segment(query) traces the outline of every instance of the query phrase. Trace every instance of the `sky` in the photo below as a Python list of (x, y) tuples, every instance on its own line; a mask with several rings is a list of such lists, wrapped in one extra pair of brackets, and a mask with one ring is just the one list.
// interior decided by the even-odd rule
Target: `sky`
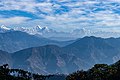
[(74, 29), (79, 29), (84, 28), (89, 29), (111, 31), (119, 31), (120, 33), (120, 0), (0, 0), (0, 25), (5, 25), (11, 27), (33, 27), (37, 25), (43, 26), (47, 26), (49, 28), (54, 29), (60, 31), (70, 31)]

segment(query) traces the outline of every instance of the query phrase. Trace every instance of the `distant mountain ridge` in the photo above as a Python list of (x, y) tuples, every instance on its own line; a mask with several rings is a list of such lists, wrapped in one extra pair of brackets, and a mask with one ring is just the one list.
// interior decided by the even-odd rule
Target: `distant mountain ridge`
[(67, 41), (61, 42), (53, 40), (48, 39), (41, 36), (40, 38), (40, 36), (38, 37), (34, 35), (31, 35), (25, 32), (17, 31), (8, 31), (10, 32), (0, 33), (0, 50), (6, 51), (10, 53), (21, 50), (27, 48), (40, 46), (49, 44), (53, 44), (61, 46), (64, 46), (73, 42), (74, 41)]
[(105, 39), (98, 37), (90, 36), (92, 37), (86, 37), (78, 39), (74, 42), (66, 46), (62, 47), (61, 47), (54, 45), (47, 45), (38, 47), (34, 47), (21, 50), (11, 54), (12, 61), (10, 60), (12, 63), (13, 65), (11, 66), (15, 68), (19, 68), (23, 69), (37, 73), (47, 74), (52, 73), (65, 73), (67, 74), (80, 69), (87, 69), (91, 67), (93, 65), (97, 63), (105, 63), (110, 64), (119, 60), (120, 58), (120, 46), (118, 43), (120, 42), (120, 38), (111, 38)]

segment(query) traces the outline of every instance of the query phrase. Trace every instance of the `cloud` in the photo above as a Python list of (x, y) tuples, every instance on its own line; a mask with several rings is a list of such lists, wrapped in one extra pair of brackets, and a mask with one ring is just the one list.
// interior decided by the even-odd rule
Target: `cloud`
[[(104, 27), (110, 27), (112, 28), (118, 26), (116, 27), (120, 27), (120, 10), (119, 12), (120, 4), (120, 0), (109, 0), (109, 3), (108, 0), (70, 0), (46, 0), (42, 1), (34, 0), (1, 0), (0, 5), (0, 10), (5, 11), (17, 10), (17, 11), (21, 13), (19, 14), (20, 16), (17, 16), (18, 14), (14, 14), (14, 16), (6, 18), (0, 18), (0, 22), (6, 24), (14, 24), (25, 25), (27, 26), (28, 24), (33, 26), (39, 24), (45, 26), (46, 26), (60, 30), (71, 30), (77, 28), (81, 28), (85, 27), (86, 28), (97, 29), (102, 27), (102, 29), (107, 29)], [(24, 16), (29, 14), (27, 13), (30, 13), (30, 16)], [(33, 18), (34, 18), (34, 19), (30, 21), (27, 20), (31, 19)], [(113, 1), (117, 2), (113, 4)], [(35, 17), (35, 19), (33, 15), (35, 15)], [(24, 11), (24, 15), (23, 12), (22, 11)], [(37, 20), (36, 18), (37, 15)], [(14, 12), (16, 13), (18, 12)], [(21, 24), (22, 22), (23, 24)]]
[(1, 6), (0, 6), (0, 10), (19, 10), (31, 12), (35, 12), (35, 11), (34, 7), (35, 3), (34, 1), (29, 1), (25, 0), (27, 1), (23, 1), (9, 0), (4, 0), (6, 1), (1, 1), (0, 5), (3, 5)]
[(28, 20), (29, 20), (31, 19), (27, 17), (23, 17), (15, 16), (17, 17), (4, 18), (2, 18), (1, 16), (0, 21), (1, 26), (3, 24), (7, 25), (20, 24), (27, 21)]
[(4, 0), (6, 1), (1, 1), (0, 6), (1, 4), (0, 9), (1, 10), (18, 10), (30, 12), (35, 13), (39, 11), (35, 8), (37, 8), (41, 10), (41, 11), (45, 11), (46, 12), (51, 10), (51, 8), (52, 4), (47, 2), (39, 3), (38, 3), (34, 0), (23, 0), (25, 1), (21, 0), (19, 1), (13, 0)]
[(115, 2), (120, 2), (120, 0), (109, 0)]

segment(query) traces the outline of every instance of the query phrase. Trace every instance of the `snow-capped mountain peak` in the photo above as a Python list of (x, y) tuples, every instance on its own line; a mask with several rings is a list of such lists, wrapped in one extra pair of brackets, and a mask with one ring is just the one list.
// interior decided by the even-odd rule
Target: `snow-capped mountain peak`
[(5, 25), (1, 25), (3, 26), (0, 26), (0, 33), (4, 33), (12, 30), (12, 29), (5, 26)]
[(37, 29), (41, 30), (43, 28), (39, 25), (38, 25), (34, 28)]
[(0, 25), (0, 29), (6, 30), (10, 30), (10, 28), (9, 28), (4, 25), (2, 25), (1, 27)]
[(50, 31), (49, 30), (49, 28), (47, 27), (43, 27), (42, 30)]
[(82, 28), (78, 29), (80, 28), (70, 31), (72, 32), (59, 32), (53, 29), (51, 29), (48, 27), (42, 27), (39, 25), (38, 25), (34, 27), (17, 27), (11, 28), (5, 26), (5, 25), (1, 25), (3, 26), (0, 26), (0, 33), (3, 33), (11, 31), (20, 31), (25, 32), (32, 35), (38, 35), (48, 38), (49, 38), (53, 39), (51, 38), (56, 39), (54, 38), (58, 39), (62, 38), (63, 39), (64, 38), (65, 40), (67, 36), (69, 39), (75, 38), (73, 39), (78, 38), (80, 38), (86, 36), (94, 36), (106, 38), (111, 37), (120, 37), (120, 32), (115, 32), (107, 31), (109, 32), (98, 30), (93, 30), (86, 28)]

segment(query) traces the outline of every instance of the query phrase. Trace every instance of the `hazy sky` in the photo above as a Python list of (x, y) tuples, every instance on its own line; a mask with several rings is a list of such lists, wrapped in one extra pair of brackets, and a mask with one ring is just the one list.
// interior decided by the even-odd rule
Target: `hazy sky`
[(5, 24), (3, 25), (9, 26), (16, 27), (14, 26), (25, 27), (32, 27), (38, 25), (45, 26), (49, 27), (53, 29), (60, 30), (69, 31), (73, 29), (80, 28), (86, 28), (100, 30), (107, 30), (120, 31), (120, 0), (0, 0), (0, 25)]

